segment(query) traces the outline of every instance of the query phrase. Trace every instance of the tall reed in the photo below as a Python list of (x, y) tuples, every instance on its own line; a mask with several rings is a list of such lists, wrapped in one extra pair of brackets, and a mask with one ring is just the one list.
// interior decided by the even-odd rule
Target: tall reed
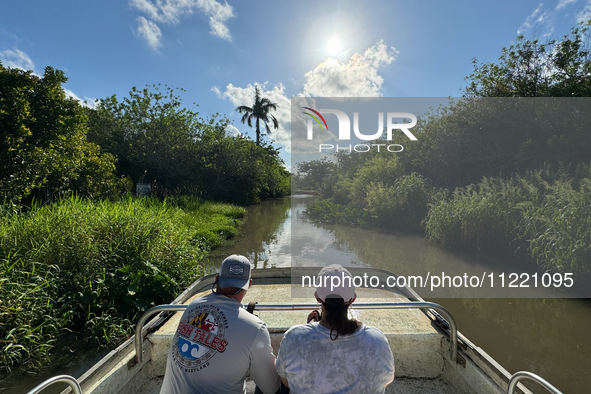
[(207, 251), (236, 233), (245, 210), (235, 206), (205, 202), (195, 198), (184, 197), (160, 202), (154, 199), (125, 199), (117, 202), (85, 200), (74, 198), (43, 206), (36, 206), (26, 213), (16, 214), (4, 211), (0, 225), (0, 359), (0, 369), (6, 370), (19, 363), (26, 368), (36, 368), (46, 361), (50, 350), (59, 336), (67, 330), (75, 332), (98, 346), (107, 346), (131, 334), (134, 322), (144, 310), (156, 304), (169, 302), (194, 279), (204, 274), (205, 268), (200, 262)]

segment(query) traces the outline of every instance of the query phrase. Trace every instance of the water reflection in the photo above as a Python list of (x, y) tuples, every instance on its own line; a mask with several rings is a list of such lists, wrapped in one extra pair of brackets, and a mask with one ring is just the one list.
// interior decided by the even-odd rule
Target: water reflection
[(291, 267), (291, 245), (290, 241), (291, 233), (291, 202), (289, 198), (266, 200), (261, 204), (249, 207), (246, 219), (242, 227), (240, 236), (226, 246), (214, 250), (208, 257), (207, 262), (215, 267), (219, 267), (224, 258), (229, 254), (238, 253), (248, 257), (257, 269), (277, 267)]

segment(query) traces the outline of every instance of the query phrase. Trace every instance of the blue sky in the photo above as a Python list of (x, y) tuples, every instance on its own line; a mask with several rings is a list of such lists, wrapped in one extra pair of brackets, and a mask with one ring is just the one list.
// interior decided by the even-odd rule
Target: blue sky
[[(280, 106), (276, 114), (282, 125), (271, 137), (282, 147), (289, 146), (290, 98), (299, 95), (323, 97), (339, 96), (360, 97), (436, 97), (459, 96), (465, 84), (464, 77), (471, 73), (473, 57), (482, 62), (496, 61), (503, 47), (515, 42), (517, 34), (542, 40), (563, 37), (579, 21), (591, 18), (591, 0), (508, 1), (308, 1), (124, 0), (82, 1), (77, 0), (44, 1), (21, 0), (0, 2), (0, 60), (5, 66), (32, 69), (40, 75), (46, 65), (63, 70), (69, 79), (65, 87), (70, 94), (89, 102), (115, 94), (121, 99), (133, 88), (160, 83), (187, 90), (182, 97), (185, 105), (205, 116), (218, 113), (228, 116), (233, 122), (232, 132), (240, 132), (254, 139), (254, 131), (242, 123), (233, 109), (239, 105), (251, 105), (255, 84), (261, 85), (265, 95)], [(290, 164), (288, 149), (284, 149), (283, 158)]]

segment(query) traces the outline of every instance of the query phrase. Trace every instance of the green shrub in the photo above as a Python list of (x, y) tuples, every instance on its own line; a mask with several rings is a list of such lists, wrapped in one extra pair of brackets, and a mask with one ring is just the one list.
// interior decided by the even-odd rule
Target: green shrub
[(317, 199), (313, 204), (308, 207), (304, 213), (307, 217), (316, 222), (320, 223), (324, 223), (352, 225), (362, 225), (367, 224), (365, 220), (367, 215), (363, 209), (335, 203), (330, 199)]
[(545, 199), (537, 204), (530, 202), (525, 203), (521, 207), (523, 218), (518, 229), (518, 234), (527, 241), (531, 255), (546, 271), (571, 272), (580, 278), (588, 280), (591, 276), (591, 180), (586, 178), (581, 180), (578, 190), (573, 188), (569, 182), (558, 182), (553, 185), (551, 194), (547, 195)]
[(33, 207), (29, 212), (17, 214), (5, 212), (0, 223), (0, 256), (6, 256), (0, 263), (3, 269), (0, 273), (0, 365), (6, 370), (19, 363), (26, 368), (35, 368), (40, 365), (59, 336), (69, 330), (84, 336), (86, 340), (99, 346), (111, 345), (132, 333), (134, 323), (145, 310), (155, 305), (169, 302), (195, 279), (205, 273), (205, 267), (200, 262), (208, 250), (235, 234), (245, 212), (243, 208), (200, 201), (195, 198), (184, 197), (160, 202), (155, 199), (128, 199), (117, 202), (102, 201), (96, 202), (73, 198), (49, 205)]
[(381, 227), (402, 231), (420, 231), (422, 221), (427, 217), (430, 204), (436, 201), (437, 197), (441, 192), (431, 185), (430, 181), (418, 174), (401, 176), (394, 181), (392, 186), (387, 186), (382, 183), (370, 183), (367, 189), (367, 195), (365, 200), (367, 204), (367, 210), (372, 223)]

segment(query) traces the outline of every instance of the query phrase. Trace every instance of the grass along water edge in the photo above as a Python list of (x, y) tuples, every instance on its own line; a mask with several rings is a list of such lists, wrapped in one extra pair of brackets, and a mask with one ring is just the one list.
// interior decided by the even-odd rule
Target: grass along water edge
[(156, 199), (124, 199), (115, 202), (95, 201), (73, 198), (42, 206), (34, 206), (29, 212), (17, 214), (3, 211), (0, 226), (0, 374), (6, 373), (18, 365), (27, 370), (36, 370), (47, 364), (52, 348), (65, 332), (75, 333), (92, 345), (99, 347), (111, 346), (133, 334), (134, 323), (144, 311), (154, 305), (169, 302), (183, 289), (207, 270), (201, 261), (208, 251), (237, 233), (246, 209), (226, 204), (208, 202), (192, 197), (178, 197), (161, 202)]

